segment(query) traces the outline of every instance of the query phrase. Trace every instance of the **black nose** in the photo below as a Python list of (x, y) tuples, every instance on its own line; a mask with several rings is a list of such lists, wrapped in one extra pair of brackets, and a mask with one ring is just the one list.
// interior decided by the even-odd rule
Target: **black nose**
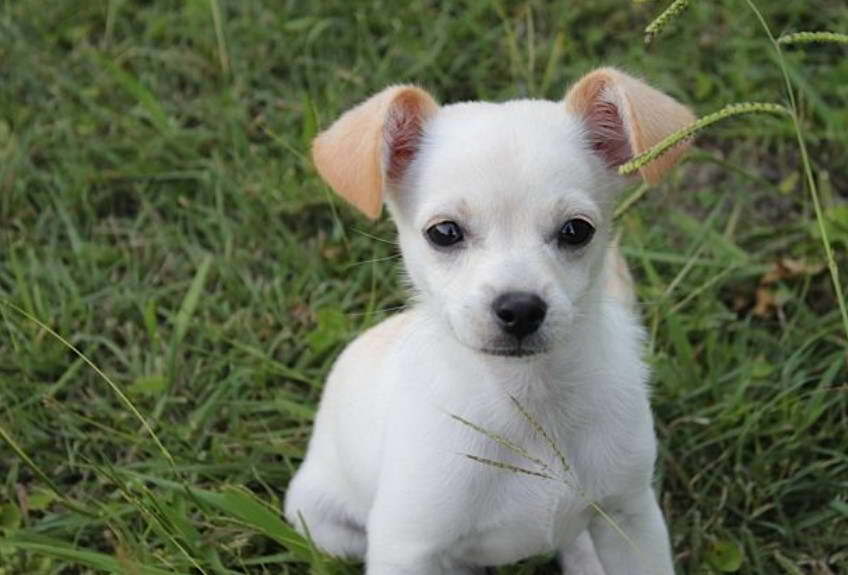
[(497, 320), (503, 331), (519, 339), (523, 338), (535, 332), (542, 323), (546, 315), (547, 305), (538, 295), (526, 292), (507, 292), (497, 297), (492, 304)]

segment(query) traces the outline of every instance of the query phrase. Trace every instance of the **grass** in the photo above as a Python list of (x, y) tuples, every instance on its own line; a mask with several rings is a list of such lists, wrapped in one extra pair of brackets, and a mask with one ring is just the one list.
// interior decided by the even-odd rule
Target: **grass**
[[(607, 0), (569, 6), (540, 2), (346, 2), (120, 1), (66, 3), (0, 2), (0, 417), (0, 570), (3, 575), (62, 573), (357, 573), (360, 568), (323, 557), (279, 519), (285, 487), (302, 457), (323, 378), (344, 343), (404, 302), (390, 222), (367, 223), (332, 197), (307, 160), (310, 138), (342, 110), (390, 82), (417, 81), (444, 100), (561, 97), (568, 83), (595, 65), (607, 62), (637, 72), (704, 115), (740, 100), (786, 103), (783, 73), (757, 19), (742, 1), (693, 2), (645, 45), (643, 30), (666, 5)], [(687, 161), (662, 188), (641, 193), (620, 218), (623, 248), (639, 280), (654, 375), (654, 403), (661, 446), (658, 479), (680, 573), (837, 573), (848, 564), (848, 388), (844, 332), (821, 241), (825, 229), (844, 284), (848, 249), (848, 155), (848, 62), (843, 45), (784, 43), (787, 76), (797, 88), (797, 109), (808, 147), (812, 181), (817, 185), (823, 228), (818, 224), (792, 123), (783, 116), (738, 117), (710, 126)], [(848, 7), (836, 1), (760, 2), (764, 18), (776, 35), (815, 30), (848, 31)], [(547, 557), (501, 571), (526, 574), (556, 572)], [(51, 334), (65, 338), (84, 358)]]

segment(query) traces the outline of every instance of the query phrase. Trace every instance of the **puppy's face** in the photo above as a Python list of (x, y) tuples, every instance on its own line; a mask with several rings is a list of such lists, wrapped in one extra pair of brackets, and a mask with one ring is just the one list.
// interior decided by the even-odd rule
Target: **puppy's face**
[[(420, 300), (460, 343), (480, 353), (508, 357), (536, 357), (580, 335), (576, 320), (596, 298), (604, 297), (601, 278), (610, 231), (611, 207), (622, 183), (615, 168), (695, 119), (682, 105), (633, 77), (605, 67), (582, 77), (561, 102), (515, 101), (502, 104), (471, 103), (439, 107), (429, 94), (412, 86), (389, 87), (342, 116), (314, 141), (313, 157), (319, 172), (335, 191), (373, 219), (387, 203), (397, 224), (405, 263)], [(639, 170), (648, 184), (657, 182), (689, 145), (683, 143)]]
[(590, 148), (583, 124), (558, 103), (541, 101), (515, 101), (502, 104), (471, 103), (444, 107), (422, 126), (422, 136), (416, 156), (387, 199), (398, 228), (406, 267), (419, 297), (435, 317), (445, 322), (459, 342), (481, 353), (511, 357), (540, 355), (571, 338), (581, 336), (571, 330), (583, 307), (602, 292), (600, 273), (608, 242), (611, 208), (621, 181)]

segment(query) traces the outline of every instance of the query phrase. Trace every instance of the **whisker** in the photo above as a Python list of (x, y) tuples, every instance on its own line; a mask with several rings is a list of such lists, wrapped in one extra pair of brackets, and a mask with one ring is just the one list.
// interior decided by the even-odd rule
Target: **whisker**
[(395, 240), (390, 240), (373, 235), (365, 231), (360, 229), (354, 228), (353, 232), (377, 241), (391, 245), (397, 246), (400, 243)]
[(358, 266), (371, 263), (375, 263), (392, 260), (399, 259), (401, 258), (401, 254), (393, 254), (393, 255), (377, 258), (368, 259), (351, 263), (342, 268), (346, 270)]
[(386, 314), (405, 310), (409, 308), (407, 304), (391, 307), (368, 311), (358, 312), (349, 312), (345, 314), (349, 317), (353, 318), (358, 317), (363, 317), (367, 315), (371, 315)]

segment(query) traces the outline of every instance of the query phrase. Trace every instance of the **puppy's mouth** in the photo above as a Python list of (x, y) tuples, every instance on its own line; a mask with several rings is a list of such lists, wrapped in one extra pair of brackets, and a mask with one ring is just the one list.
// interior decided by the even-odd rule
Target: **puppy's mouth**
[(540, 348), (526, 348), (518, 346), (516, 347), (511, 347), (483, 348), (479, 350), (482, 353), (493, 356), (515, 358), (525, 358), (542, 354), (547, 350)]

